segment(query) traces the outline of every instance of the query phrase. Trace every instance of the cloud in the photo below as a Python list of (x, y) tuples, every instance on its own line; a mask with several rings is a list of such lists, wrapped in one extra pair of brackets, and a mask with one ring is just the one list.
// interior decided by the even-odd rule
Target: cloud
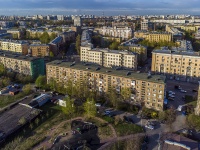
[[(11, 10), (23, 10), (23, 13), (25, 13), (38, 12), (35, 10), (40, 10), (40, 12), (46, 12), (51, 11), (60, 12), (58, 11), (65, 12), (63, 11), (70, 12), (74, 12), (74, 10), (78, 10), (75, 12), (83, 11), (87, 11), (91, 10), (95, 12), (103, 11), (108, 12), (111, 14), (113, 10), (114, 14), (118, 9), (118, 14), (125, 12), (134, 13), (144, 13), (148, 14), (148, 12), (153, 13), (161, 13), (159, 14), (168, 13), (190, 13), (194, 12), (193, 9), (196, 13), (200, 7), (200, 0), (5, 0), (0, 0), (0, 10), (1, 14), (5, 13), (6, 15), (8, 9)], [(30, 10), (28, 11), (26, 12), (26, 10)]]

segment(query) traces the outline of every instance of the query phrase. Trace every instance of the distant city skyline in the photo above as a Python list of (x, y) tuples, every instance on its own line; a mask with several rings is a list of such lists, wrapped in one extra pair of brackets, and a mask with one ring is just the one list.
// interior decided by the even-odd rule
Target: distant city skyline
[(140, 0), (24, 0), (0, 0), (1, 5), (0, 6), (0, 15), (27, 15), (40, 14), (45, 15), (50, 14), (54, 14), (73, 15), (71, 14), (80, 15), (88, 14), (101, 15), (103, 11), (105, 15), (144, 15), (151, 15), (182, 14), (189, 14), (196, 15), (200, 14), (200, 1), (198, 0)]

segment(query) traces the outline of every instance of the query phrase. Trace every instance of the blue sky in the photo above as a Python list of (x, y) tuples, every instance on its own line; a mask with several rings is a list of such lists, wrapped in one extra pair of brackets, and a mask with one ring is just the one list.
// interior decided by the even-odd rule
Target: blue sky
[(135, 15), (158, 14), (200, 14), (200, 0), (0, 0), (0, 15), (20, 15), (43, 14), (90, 14), (101, 15), (103, 11), (105, 15), (117, 15), (121, 14), (126, 15)]

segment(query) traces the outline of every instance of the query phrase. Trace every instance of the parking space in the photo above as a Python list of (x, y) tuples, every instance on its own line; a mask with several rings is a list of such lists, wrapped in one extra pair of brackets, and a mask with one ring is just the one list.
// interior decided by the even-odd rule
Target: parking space
[[(168, 91), (172, 91), (176, 94), (174, 94), (175, 98), (174, 96), (174, 101), (169, 100), (168, 103), (168, 105), (174, 107), (176, 109), (177, 109), (179, 105), (184, 105), (185, 103), (185, 102), (182, 97), (184, 97), (186, 95), (193, 96), (193, 97), (197, 96), (197, 92), (193, 92), (193, 89), (197, 90), (198, 88), (198, 84), (190, 83), (186, 82), (182, 82), (174, 80), (168, 80), (166, 84), (166, 90)], [(187, 91), (185, 92), (187, 93), (181, 92), (181, 90), (177, 89), (175, 89), (175, 86), (179, 86), (183, 89), (182, 90)]]

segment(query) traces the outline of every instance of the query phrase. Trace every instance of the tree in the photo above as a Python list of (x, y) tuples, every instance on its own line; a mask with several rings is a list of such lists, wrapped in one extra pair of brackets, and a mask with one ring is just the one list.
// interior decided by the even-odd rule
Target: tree
[(77, 35), (76, 40), (75, 48), (78, 54), (80, 55), (80, 49), (81, 41), (81, 37), (78, 33), (78, 37)]
[(37, 127), (40, 121), (38, 117), (37, 119), (36, 117), (35, 122), (37, 125)]
[(115, 41), (109, 46), (109, 49), (114, 50), (118, 50), (118, 47), (120, 43)]
[(158, 113), (158, 117), (160, 121), (162, 121), (166, 120), (167, 116), (166, 117), (166, 112), (165, 111), (161, 111)]
[(50, 42), (50, 38), (49, 35), (46, 31), (40, 36), (39, 40), (44, 44), (46, 44)]
[(31, 93), (32, 89), (32, 88), (31, 84), (27, 84), (23, 86), (22, 91), (27, 94)]
[(25, 117), (21, 117), (18, 122), (20, 125), (24, 125), (26, 122), (26, 121)]
[(33, 124), (31, 122), (29, 126), (32, 131), (33, 128)]
[(67, 96), (64, 100), (66, 104), (66, 107), (62, 107), (62, 111), (68, 116), (73, 116), (76, 110), (74, 105), (74, 101), (70, 99), (69, 95), (68, 98)]
[(84, 102), (84, 107), (85, 115), (88, 117), (94, 117), (96, 114), (97, 110), (96, 109), (95, 102), (93, 98), (92, 99), (88, 98), (87, 99), (85, 103)]
[(46, 76), (44, 76), (40, 75), (40, 77), (39, 75), (35, 82), (36, 86), (40, 88), (45, 88), (47, 83), (46, 82)]
[(189, 127), (193, 128), (198, 131), (200, 131), (200, 116), (197, 116), (193, 114), (189, 114), (187, 118), (187, 123)]
[(51, 77), (48, 83), (48, 85), (50, 89), (55, 91), (56, 89), (56, 84), (57, 84), (55, 80), (52, 78)]
[(51, 51), (50, 50), (49, 55), (50, 57), (54, 57), (54, 53)]
[(6, 70), (5, 69), (4, 65), (1, 63), (0, 64), (0, 76), (4, 74)]
[(131, 95), (131, 89), (129, 88), (122, 88), (121, 91), (121, 95), (123, 99), (123, 100), (127, 100), (130, 99)]
[(109, 101), (113, 107), (117, 108), (118, 102), (118, 96), (116, 92), (116, 90), (113, 86), (113, 89), (112, 87), (108, 93), (107, 92), (107, 97)]

